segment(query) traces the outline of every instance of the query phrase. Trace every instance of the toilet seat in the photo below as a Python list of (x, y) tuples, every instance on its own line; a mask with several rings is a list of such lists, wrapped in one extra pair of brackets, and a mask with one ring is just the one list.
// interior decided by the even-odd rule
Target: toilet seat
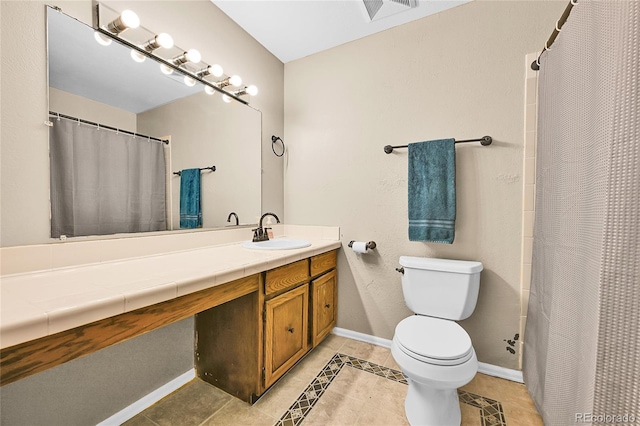
[(448, 366), (461, 364), (469, 360), (473, 354), (473, 349), (470, 337), (463, 328), (454, 321), (419, 315), (414, 315), (401, 321), (396, 327), (394, 339), (399, 347), (406, 355), (423, 362), (436, 365)]

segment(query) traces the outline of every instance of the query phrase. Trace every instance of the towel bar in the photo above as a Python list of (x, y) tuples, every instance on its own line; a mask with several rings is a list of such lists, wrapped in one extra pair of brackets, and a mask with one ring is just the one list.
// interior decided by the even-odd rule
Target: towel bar
[[(455, 143), (479, 142), (482, 144), (480, 145), (486, 146), (491, 145), (492, 141), (492, 137), (490, 136), (482, 136), (484, 137), (478, 139), (460, 140), (454, 140)], [(386, 145), (384, 148), (384, 152), (388, 154), (390, 154), (394, 149), (401, 148), (406, 148), (409, 146), (407, 145), (396, 146)]]
[[(213, 172), (217, 171), (216, 170), (216, 166), (211, 166), (209, 167), (199, 168), (200, 171), (205, 170), (211, 170)], [(173, 172), (174, 175), (181, 176), (181, 171), (177, 171), (179, 172)]]

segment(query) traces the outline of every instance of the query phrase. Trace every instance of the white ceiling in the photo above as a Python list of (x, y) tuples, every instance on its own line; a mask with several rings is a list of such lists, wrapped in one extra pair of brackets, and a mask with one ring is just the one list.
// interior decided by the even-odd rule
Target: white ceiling
[[(362, 0), (210, 0), (233, 20), (280, 60), (285, 63), (394, 27), (466, 3), (472, 0), (417, 0), (416, 8), (399, 7), (400, 12), (370, 22)], [(387, 14), (389, 9), (399, 6), (388, 0), (383, 0), (384, 4), (377, 17)]]

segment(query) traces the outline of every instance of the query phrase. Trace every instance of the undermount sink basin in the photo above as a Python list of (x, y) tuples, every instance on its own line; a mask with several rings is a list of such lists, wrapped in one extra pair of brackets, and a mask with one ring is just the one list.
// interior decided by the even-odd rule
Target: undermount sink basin
[(311, 245), (311, 242), (304, 240), (298, 239), (279, 238), (266, 241), (257, 242), (246, 241), (241, 244), (245, 248), (251, 249), (270, 250), (280, 250), (295, 249), (307, 247)]

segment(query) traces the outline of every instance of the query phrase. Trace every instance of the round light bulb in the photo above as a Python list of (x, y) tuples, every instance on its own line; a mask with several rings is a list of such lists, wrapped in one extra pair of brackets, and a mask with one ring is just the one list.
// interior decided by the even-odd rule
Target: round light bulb
[(233, 99), (229, 96), (225, 94), (222, 95), (222, 100), (226, 103), (230, 103), (232, 100)]
[(184, 82), (187, 86), (191, 87), (195, 86), (196, 82), (195, 79), (192, 78), (188, 76), (185, 76), (184, 78)]
[(124, 10), (120, 16), (122, 22), (126, 27), (131, 28), (138, 28), (140, 24), (140, 20), (138, 16), (135, 12), (132, 11), (127, 9), (128, 10)]
[(186, 52), (186, 59), (190, 62), (195, 63), (199, 63), (202, 59), (201, 55), (199, 51), (195, 49), (190, 49), (190, 50)]
[(258, 92), (258, 88), (254, 85), (251, 85), (246, 88), (247, 95), (248, 94), (251, 96), (256, 96)]
[(164, 48), (169, 49), (173, 47), (174, 45), (174, 41), (172, 37), (169, 34), (165, 33), (161, 33), (156, 36), (156, 40), (159, 45)]
[(94, 37), (97, 42), (101, 45), (105, 46), (109, 46), (112, 42), (112, 40), (104, 35), (97, 31), (94, 32)]
[(241, 85), (242, 84), (242, 80), (241, 77), (237, 75), (234, 75), (230, 77), (229, 82), (232, 85), (237, 87)]
[(221, 77), (224, 73), (223, 69), (220, 65), (216, 64), (210, 66), (211, 75), (215, 76), (216, 77)]
[(216, 90), (209, 86), (205, 86), (204, 90), (206, 94), (211, 95), (215, 94)]
[(146, 56), (137, 51), (133, 49), (131, 51), (131, 56), (133, 60), (139, 63), (145, 62)]
[(169, 67), (164, 64), (161, 64), (160, 67), (162, 73), (166, 75), (170, 75), (173, 73), (173, 69)]

